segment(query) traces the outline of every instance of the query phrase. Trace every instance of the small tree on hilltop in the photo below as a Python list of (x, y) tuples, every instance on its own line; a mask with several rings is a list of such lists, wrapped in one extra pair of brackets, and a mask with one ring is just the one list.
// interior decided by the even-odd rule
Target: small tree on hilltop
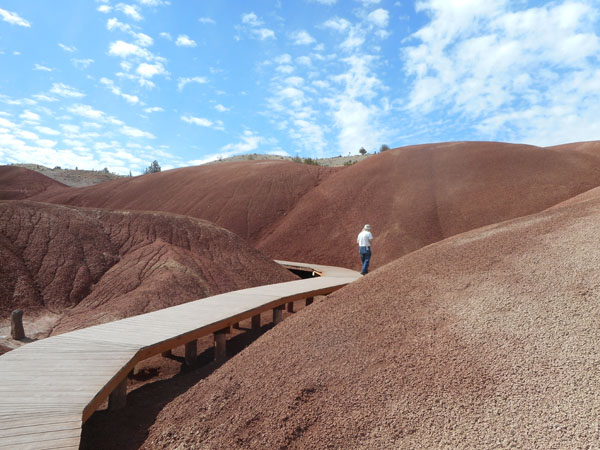
[(362, 155), (365, 155), (367, 152), (365, 148), (364, 147), (361, 147), (360, 151), (359, 149), (359, 153)]
[(161, 168), (159, 164), (155, 159), (148, 168), (146, 168), (144, 173), (147, 174), (155, 173), (157, 172), (161, 172)]
[(384, 152), (385, 151), (390, 150), (389, 146), (385, 144), (383, 144), (382, 146), (381, 144), (380, 152)]

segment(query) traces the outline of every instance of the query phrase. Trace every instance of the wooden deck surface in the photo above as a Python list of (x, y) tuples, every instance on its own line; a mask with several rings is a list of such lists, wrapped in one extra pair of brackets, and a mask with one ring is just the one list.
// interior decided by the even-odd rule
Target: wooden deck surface
[(341, 268), (281, 261), (276, 261), (286, 267), (317, 272), (323, 276), (240, 290), (202, 299), (157, 311), (75, 331), (33, 342), (0, 356), (0, 449), (79, 449), (81, 426), (125, 378), (138, 362), (206, 335), (223, 329), (259, 313), (292, 301), (330, 293), (361, 277), (357, 272)]

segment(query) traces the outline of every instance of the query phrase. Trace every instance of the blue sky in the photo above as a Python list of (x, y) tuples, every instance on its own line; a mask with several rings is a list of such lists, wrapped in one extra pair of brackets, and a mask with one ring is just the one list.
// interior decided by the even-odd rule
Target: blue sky
[(539, 1), (513, 0), (264, 0), (250, 1), (228, 0), (0, 0), (0, 164), (26, 162), (65, 167), (109, 170), (120, 173), (139, 173), (156, 158), (164, 169), (192, 165), (241, 153), (268, 153), (317, 157), (356, 154), (361, 147), (374, 152), (384, 143), (391, 147), (440, 141), (491, 140), (547, 145), (600, 138), (599, 0)]

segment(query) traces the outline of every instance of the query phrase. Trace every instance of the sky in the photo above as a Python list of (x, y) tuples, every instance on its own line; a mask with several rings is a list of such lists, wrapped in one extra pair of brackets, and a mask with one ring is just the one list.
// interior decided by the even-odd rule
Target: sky
[(319, 158), (358, 153), (361, 146), (373, 153), (384, 144), (390, 147), (447, 141), (491, 140), (547, 146), (600, 138), (600, 0), (533, 1), (515, 0), (123, 0), (0, 0), (0, 164), (33, 163), (53, 167), (107, 170), (122, 174), (139, 174), (155, 160), (165, 169), (194, 165), (239, 154), (260, 153)]

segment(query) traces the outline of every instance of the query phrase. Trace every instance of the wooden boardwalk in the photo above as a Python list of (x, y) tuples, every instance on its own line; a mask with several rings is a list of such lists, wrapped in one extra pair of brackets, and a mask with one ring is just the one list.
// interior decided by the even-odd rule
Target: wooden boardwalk
[(79, 449), (82, 425), (106, 399), (115, 406), (125, 400), (127, 375), (140, 361), (182, 345), (195, 359), (196, 339), (214, 332), (218, 351), (224, 354), (225, 332), (239, 321), (252, 317), (253, 321), (262, 312), (273, 308), (275, 321), (286, 303), (330, 293), (361, 277), (357, 272), (342, 268), (277, 261), (290, 269), (315, 271), (322, 276), (240, 290), (206, 298), (161, 310), (71, 332), (30, 343), (0, 356), (0, 449)]

